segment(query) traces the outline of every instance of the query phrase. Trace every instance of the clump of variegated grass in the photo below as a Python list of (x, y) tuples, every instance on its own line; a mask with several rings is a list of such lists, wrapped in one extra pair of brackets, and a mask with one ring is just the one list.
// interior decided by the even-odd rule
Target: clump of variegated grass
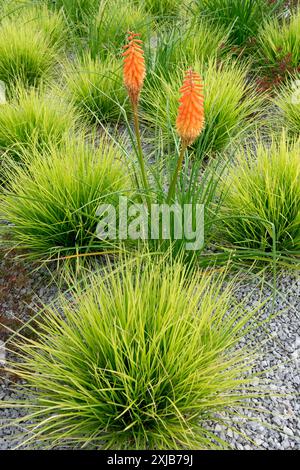
[(122, 116), (121, 109), (128, 109), (126, 94), (122, 80), (122, 71), (120, 62), (113, 56), (106, 57), (105, 59), (97, 58), (94, 61), (87, 52), (85, 55), (66, 65), (65, 78), (66, 86), (64, 92), (67, 98), (87, 121), (93, 123), (100, 121), (118, 121)]
[[(288, 82), (279, 88), (274, 99), (274, 104), (279, 108), (280, 112), (281, 119), (279, 119), (281, 125), (285, 127), (288, 132), (289, 136), (295, 137), (300, 136), (300, 74), (294, 76), (294, 80), (292, 79)], [(278, 119), (278, 116), (275, 117)]]
[[(226, 149), (236, 138), (240, 137), (254, 125), (256, 115), (262, 110), (263, 98), (257, 94), (255, 86), (246, 82), (248, 70), (246, 66), (231, 62), (225, 62), (222, 66), (218, 66), (216, 60), (212, 59), (206, 64), (196, 64), (194, 69), (200, 73), (205, 83), (204, 100), (204, 110), (206, 121), (204, 130), (193, 146), (196, 156), (200, 157), (204, 154), (210, 154)], [(176, 119), (178, 98), (178, 91), (181, 80), (181, 74), (180, 70), (171, 71), (166, 78), (161, 74), (154, 74), (147, 78), (142, 96), (143, 118), (145, 123), (152, 126), (158, 135), (162, 135), (165, 142), (171, 143), (174, 139), (174, 124)]]
[[(212, 423), (228, 424), (229, 418), (243, 417), (243, 407), (249, 407), (249, 398), (260, 396), (263, 392), (251, 385), (254, 375), (253, 369), (257, 352), (245, 344), (237, 348), (244, 335), (254, 329), (254, 317), (258, 318), (260, 306), (250, 310), (233, 301), (233, 282), (223, 285), (223, 273), (216, 277), (208, 272), (190, 271), (178, 261), (148, 259), (144, 256), (121, 264), (113, 271), (110, 267), (80, 282), (71, 282), (72, 297), (62, 297), (56, 306), (44, 306), (31, 329), (31, 340), (14, 334), (14, 346), (19, 360), (8, 365), (8, 370), (23, 380), (23, 385), (18, 385), (25, 399), (10, 402), (4, 405), (24, 409), (24, 416), (14, 422), (24, 430), (22, 445), (48, 447), (64, 446), (72, 448), (127, 449), (137, 450), (146, 449), (222, 449), (230, 447), (230, 443), (223, 440), (212, 431)], [(226, 421), (220, 416), (226, 411)], [(235, 430), (232, 420), (228, 426)]]
[(99, 220), (97, 209), (102, 204), (112, 204), (116, 206), (120, 195), (127, 195), (130, 189), (130, 180), (128, 170), (123, 161), (119, 149), (103, 136), (97, 143), (97, 148), (85, 142), (84, 135), (76, 138), (67, 139), (59, 148), (55, 145), (49, 145), (42, 154), (35, 148), (23, 156), (22, 165), (9, 161), (4, 174), (8, 182), (2, 194), (0, 210), (1, 216), (12, 223), (8, 243), (20, 251), (23, 256), (41, 261), (86, 255), (92, 252), (100, 252), (104, 249), (113, 251), (114, 240), (106, 240), (97, 237), (96, 228)]
[(102, 2), (98, 13), (89, 26), (87, 36), (88, 49), (90, 54), (93, 59), (113, 54), (118, 55), (124, 40), (124, 36), (127, 31), (139, 31), (144, 41), (149, 39), (151, 34), (151, 18), (139, 4), (122, 0), (114, 0), (114, 2), (106, 1)]
[(50, 78), (57, 63), (57, 52), (56, 48), (51, 46), (51, 40), (46, 36), (44, 32), (38, 30), (29, 23), (20, 24), (12, 19), (8, 19), (1, 23), (0, 32), (0, 80), (4, 82), (9, 97), (14, 96), (14, 89), (17, 83), (21, 83), (24, 87), (37, 86), (43, 81)]
[(222, 187), (224, 194), (220, 219), (221, 239), (233, 247), (240, 247), (280, 257), (293, 257), (300, 255), (300, 178), (299, 141), (289, 145), (284, 131), (279, 141), (273, 140), (270, 147), (260, 142), (258, 143), (255, 156), (250, 148), (240, 152), (225, 178)]
[(66, 136), (76, 129), (76, 118), (73, 108), (62, 101), (42, 90), (38, 91), (34, 89), (28, 91), (21, 87), (16, 88), (16, 95), (14, 99), (1, 105), (0, 122), (0, 149), (2, 156), (0, 156), (0, 161), (4, 162), (9, 154), (18, 161), (26, 151), (29, 153), (35, 148), (40, 151), (46, 148), (51, 144), (59, 146)]

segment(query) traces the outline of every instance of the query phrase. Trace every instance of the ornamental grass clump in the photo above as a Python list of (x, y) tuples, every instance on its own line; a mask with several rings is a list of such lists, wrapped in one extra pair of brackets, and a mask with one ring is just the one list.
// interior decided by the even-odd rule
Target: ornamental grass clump
[(162, 28), (156, 32), (156, 47), (146, 51), (147, 53), (148, 65), (151, 72), (168, 76), (174, 68), (187, 68), (192, 64), (199, 62), (205, 63), (216, 57), (220, 58), (229, 52), (227, 43), (228, 33), (225, 29), (213, 25), (203, 20), (195, 21), (195, 20), (182, 25), (182, 22), (175, 23), (172, 28)]
[(174, 52), (175, 57), (174, 58), (178, 63), (182, 62), (182, 58), (184, 58), (185, 65), (186, 63), (205, 62), (212, 58), (219, 56), (219, 57), (229, 52), (228, 44), (228, 31), (224, 28), (220, 27), (216, 27), (202, 19), (203, 20), (193, 21), (182, 31), (181, 29), (180, 39)]
[(280, 9), (285, 0), (242, 0), (197, 0), (191, 5), (195, 14), (208, 19), (214, 24), (227, 28), (229, 32), (229, 39), (233, 45), (240, 46), (247, 46), (252, 39), (255, 39), (260, 28), (264, 21), (280, 12)]
[(49, 8), (62, 12), (67, 21), (70, 30), (73, 34), (81, 36), (85, 36), (89, 25), (95, 16), (98, 12), (101, 4), (101, 0), (55, 0), (55, 2), (52, 0), (44, 0)]
[(42, 154), (37, 151), (29, 152), (23, 159), (24, 164), (20, 166), (12, 161), (5, 174), (9, 182), (3, 193), (0, 209), (1, 216), (12, 223), (8, 243), (21, 250), (25, 257), (42, 261), (61, 258), (81, 256), (94, 252), (100, 252), (104, 249), (114, 249), (114, 241), (97, 238), (96, 229), (98, 223), (97, 210), (100, 204), (112, 204), (116, 206), (120, 194), (128, 196), (130, 185), (128, 171), (122, 160), (122, 155), (117, 147), (104, 138), (100, 138), (96, 148), (85, 143), (84, 136), (79, 138), (68, 140), (59, 148), (52, 145)]
[(148, 40), (150, 36), (152, 22), (151, 18), (139, 4), (122, 0), (114, 0), (113, 2), (109, 1), (102, 2), (98, 13), (94, 19), (89, 25), (87, 36), (88, 48), (90, 54), (93, 59), (100, 57), (104, 58), (108, 55), (114, 54), (118, 54), (124, 42), (124, 32), (134, 30), (139, 31), (142, 36)]
[(133, 0), (137, 4), (141, 4), (144, 9), (156, 17), (157, 21), (161, 19), (166, 20), (171, 19), (173, 16), (178, 14), (183, 3), (182, 0), (162, 0), (164, 1), (158, 0)]
[(21, 28), (24, 24), (42, 34), (46, 37), (50, 45), (54, 47), (58, 50), (61, 50), (65, 45), (68, 39), (68, 31), (67, 31), (65, 19), (61, 11), (52, 11), (42, 2), (35, 3), (22, 1), (20, 2), (14, 2), (8, 1), (7, 11), (5, 11), (5, 18), (9, 18), (15, 24), (19, 24)]
[[(274, 104), (278, 107), (280, 111), (280, 115), (279, 124), (284, 127), (285, 127), (288, 132), (288, 135), (292, 137), (292, 138), (300, 136), (300, 74), (298, 73), (291, 80), (279, 87), (279, 88), (274, 98)], [(271, 124), (274, 128), (275, 123), (271, 120)], [(276, 116), (276, 117), (278, 121), (278, 116)]]
[(57, 63), (57, 50), (51, 46), (50, 41), (42, 31), (38, 31), (28, 23), (20, 24), (12, 19), (1, 23), (0, 30), (0, 80), (5, 83), (7, 92), (9, 98), (14, 96), (16, 84), (20, 83), (25, 87), (38, 86), (42, 82), (50, 78)]
[(98, 58), (94, 60), (90, 57), (89, 53), (85, 53), (83, 56), (78, 58), (73, 62), (68, 63), (66, 67), (65, 78), (66, 86), (63, 90), (67, 98), (73, 105), (81, 116), (89, 123), (107, 122), (110, 121), (116, 122), (122, 119), (122, 109), (128, 109), (128, 105), (126, 101), (126, 94), (122, 82), (122, 69), (115, 57), (109, 56), (104, 59)]
[(21, 159), (23, 154), (30, 151), (34, 148), (40, 151), (47, 148), (50, 144), (59, 146), (66, 136), (76, 128), (76, 117), (73, 108), (59, 100), (54, 96), (49, 95), (44, 91), (39, 91), (32, 89), (28, 91), (18, 87), (15, 98), (9, 102), (1, 105), (0, 122), (0, 162), (4, 162), (8, 154), (17, 160)]
[(257, 38), (257, 62), (261, 69), (262, 76), (261, 85), (265, 88), (280, 84), (284, 80), (285, 80), (292, 74), (300, 70), (300, 9), (297, 9), (290, 17), (281, 19), (275, 18), (271, 20), (266, 24), (262, 26)]
[[(257, 388), (250, 385), (253, 378), (251, 370), (256, 353), (247, 346), (237, 347), (243, 335), (254, 327), (251, 318), (259, 312), (246, 310), (241, 304), (235, 305), (233, 301), (233, 284), (222, 285), (222, 276), (215, 277), (208, 272), (193, 271), (192, 275), (178, 262), (148, 260), (144, 257), (121, 263), (114, 272), (109, 268), (79, 283), (70, 282), (72, 295), (61, 299), (57, 306), (45, 306), (35, 321), (35, 326), (28, 326), (32, 333), (31, 339), (14, 338), (14, 351), (17, 347), (19, 361), (8, 365), (7, 369), (25, 382), (24, 386), (18, 384), (25, 399), (5, 404), (27, 410), (15, 423), (26, 432), (21, 445), (39, 445), (43, 448), (62, 446), (71, 448), (126, 449), (136, 450), (147, 449), (223, 449), (231, 446), (213, 432), (214, 425), (220, 423), (226, 426), (230, 417), (242, 417), (243, 406), (249, 407), (248, 398), (258, 396)], [(226, 422), (221, 416), (226, 410)]]
[(236, 162), (229, 171), (224, 183), (225, 187), (223, 205), (221, 216), (221, 225), (222, 238), (235, 247), (239, 246), (245, 249), (256, 249), (263, 253), (290, 255), (300, 255), (300, 176), (299, 141), (289, 146), (284, 132), (279, 141), (273, 141), (270, 147), (259, 142), (256, 159), (249, 148), (245, 153), (241, 152)]

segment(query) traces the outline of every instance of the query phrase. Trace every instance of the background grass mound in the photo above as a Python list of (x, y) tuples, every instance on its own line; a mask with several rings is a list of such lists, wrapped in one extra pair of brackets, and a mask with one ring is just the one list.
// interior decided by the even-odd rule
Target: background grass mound
[(141, 35), (144, 41), (149, 40), (151, 33), (152, 20), (150, 15), (143, 9), (140, 3), (135, 4), (131, 1), (118, 0), (102, 2), (97, 15), (90, 23), (88, 28), (87, 37), (88, 49), (90, 54), (93, 59), (106, 56), (111, 54), (120, 55), (124, 42), (124, 38), (127, 31), (138, 31)]
[(117, 148), (105, 140), (100, 140), (97, 149), (84, 143), (84, 139), (76, 141), (67, 141), (59, 150), (56, 146), (52, 146), (42, 155), (36, 151), (23, 158), (26, 165), (18, 166), (13, 161), (7, 170), (7, 178), (10, 182), (4, 192), (0, 210), (1, 214), (14, 225), (11, 229), (11, 243), (25, 250), (25, 256), (42, 260), (64, 256), (98, 251), (110, 244), (95, 237), (98, 220), (96, 213), (99, 204), (113, 203), (119, 192), (128, 190), (129, 185), (126, 169), (121, 162), (121, 156)]
[(274, 102), (278, 107), (280, 111), (280, 115), (279, 124), (284, 127), (285, 127), (288, 132), (289, 136), (294, 137), (300, 137), (300, 75), (299, 73), (294, 76), (294, 80), (289, 81), (283, 85), (279, 88), (274, 99)]
[(0, 151), (2, 154), (0, 161), (4, 162), (8, 154), (18, 160), (23, 154), (35, 148), (41, 151), (46, 148), (51, 144), (59, 145), (62, 141), (75, 127), (76, 118), (73, 109), (54, 97), (33, 89), (29, 91), (19, 88), (16, 94), (16, 98), (10, 102), (1, 105), (0, 122)]
[(14, 89), (17, 83), (21, 83), (25, 87), (35, 86), (36, 87), (51, 76), (57, 61), (57, 52), (55, 48), (51, 47), (50, 41), (46, 35), (41, 31), (37, 31), (30, 23), (20, 23), (12, 19), (1, 23), (0, 32), (0, 80), (4, 82), (9, 97), (14, 96)]
[(285, 0), (276, 0), (272, 1), (258, 0), (197, 0), (191, 5), (196, 15), (203, 16), (207, 18), (214, 24), (226, 27), (229, 31), (229, 38), (232, 44), (239, 46), (245, 46), (249, 40), (255, 38), (263, 22), (272, 16), (275, 12), (278, 13), (280, 8), (283, 4)]
[(98, 58), (94, 60), (86, 53), (82, 58), (78, 58), (75, 62), (68, 64), (65, 77), (66, 83), (66, 93), (67, 97), (85, 120), (91, 123), (102, 121), (117, 121), (120, 117), (122, 107), (128, 108), (126, 97), (126, 92), (123, 85), (121, 64), (115, 57), (111, 56), (105, 59)]
[(299, 71), (300, 63), (300, 9), (298, 8), (290, 17), (282, 19), (276, 18), (272, 19), (260, 29), (257, 39), (257, 51), (258, 63), (265, 78), (266, 85), (276, 85), (288, 77), (289, 74)]
[(254, 312), (246, 312), (241, 305), (234, 306), (228, 316), (228, 309), (231, 305), (232, 288), (230, 284), (222, 289), (222, 282), (207, 273), (194, 272), (186, 277), (186, 269), (178, 263), (170, 265), (167, 261), (156, 264), (152, 258), (148, 262), (132, 261), (118, 267), (115, 272), (107, 271), (92, 277), (81, 286), (72, 286), (74, 295), (72, 300), (62, 299), (62, 313), (51, 307), (45, 308), (34, 330), (36, 339), (18, 342), (23, 361), (13, 365), (13, 372), (26, 381), (25, 393), (30, 403), (30, 412), (22, 421), (31, 421), (27, 439), (47, 445), (69, 445), (73, 448), (86, 446), (113, 449), (203, 449), (228, 447), (226, 443), (214, 434), (208, 421), (223, 422), (216, 414), (227, 409), (227, 418), (230, 414), (238, 416), (248, 393), (256, 394), (250, 385), (252, 379), (250, 371), (254, 353), (235, 347), (248, 327), (246, 326)]
[(158, 0), (133, 0), (135, 4), (141, 4), (145, 9), (147, 11), (154, 15), (158, 18), (159, 20), (161, 16), (163, 19), (167, 19), (179, 13), (180, 9), (184, 3), (182, 0), (162, 0), (164, 1)]
[(166, 27), (157, 29), (156, 40), (156, 47), (152, 48), (146, 49), (146, 57), (148, 60), (148, 68), (159, 75), (163, 74), (166, 78), (170, 73), (171, 69), (187, 68), (196, 62), (205, 63), (214, 58), (223, 56), (228, 50), (226, 44), (228, 33), (225, 29), (211, 25), (207, 22), (202, 20), (201, 21), (175, 22), (172, 29)]
[(88, 26), (91, 20), (89, 19), (96, 16), (101, 4), (101, 0), (55, 0), (55, 3), (51, 0), (43, 0), (49, 8), (62, 13), (66, 19), (70, 30), (73, 34), (81, 36), (85, 34)]
[[(52, 11), (47, 8), (46, 4), (42, 2), (26, 1), (8, 1), (5, 10), (3, 13), (4, 23), (9, 17), (9, 20), (14, 22), (14, 24), (18, 24), (22, 27), (24, 24), (33, 29), (44, 34), (51, 46), (55, 47), (59, 50), (63, 48), (68, 40), (68, 33), (65, 19), (61, 11)], [(1, 15), (0, 17), (0, 26), (1, 24)]]
[(244, 247), (258, 249), (262, 251), (271, 251), (275, 248), (279, 252), (296, 253), (300, 254), (300, 177), (299, 142), (290, 147), (286, 141), (286, 137), (284, 133), (279, 142), (273, 142), (270, 148), (262, 144), (257, 146), (257, 156), (256, 160), (250, 150), (245, 153), (241, 153), (237, 161), (229, 171), (225, 184), (225, 194), (223, 204), (222, 224), (224, 229), (223, 234), (223, 239), (230, 243)]

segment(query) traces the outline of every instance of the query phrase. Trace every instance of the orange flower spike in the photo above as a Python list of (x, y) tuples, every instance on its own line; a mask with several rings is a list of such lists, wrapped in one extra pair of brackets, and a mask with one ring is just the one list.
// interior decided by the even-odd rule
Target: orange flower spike
[(180, 92), (181, 96), (179, 100), (179, 106), (176, 124), (177, 131), (182, 140), (183, 144), (186, 146), (191, 145), (200, 134), (204, 126), (204, 107), (203, 86), (201, 76), (190, 68), (186, 74)]
[(141, 46), (143, 42), (139, 39), (138, 39), (140, 35), (132, 32), (128, 32), (127, 44), (123, 47), (126, 51), (122, 54), (123, 58), (123, 72), (124, 84), (128, 92), (128, 94), (133, 105), (136, 106), (138, 102), (140, 92), (142, 88), (145, 76), (146, 71), (145, 67), (144, 52)]

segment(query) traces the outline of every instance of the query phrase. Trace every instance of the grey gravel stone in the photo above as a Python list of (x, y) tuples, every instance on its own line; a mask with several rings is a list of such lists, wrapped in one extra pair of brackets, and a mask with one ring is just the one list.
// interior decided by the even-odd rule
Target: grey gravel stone
[(286, 426), (284, 426), (283, 431), (283, 432), (289, 436), (293, 437), (294, 435), (293, 431), (289, 428)]
[(0, 367), (4, 367), (6, 362), (6, 352), (5, 345), (4, 341), (0, 340)]
[[(269, 371), (265, 374), (271, 382), (267, 388), (275, 395), (268, 398), (255, 399), (250, 402), (262, 408), (258, 419), (255, 411), (250, 410), (243, 412), (250, 418), (257, 421), (244, 422), (240, 429), (246, 434), (247, 440), (235, 432), (230, 442), (233, 448), (256, 449), (256, 448), (284, 450), (289, 449), (300, 449), (300, 369), (299, 365), (300, 343), (300, 277), (298, 273), (283, 272), (277, 280), (277, 293), (273, 310), (271, 298), (265, 305), (262, 318), (267, 320), (276, 312), (281, 312), (264, 325), (256, 330), (254, 336), (244, 338), (246, 343), (259, 347), (262, 360), (255, 366), (258, 372)], [(260, 300), (268, 298), (272, 295), (271, 283), (266, 283), (262, 291), (257, 287), (253, 287), (252, 283), (248, 282), (239, 286), (237, 293), (237, 300), (246, 299), (246, 305), (250, 308)]]

